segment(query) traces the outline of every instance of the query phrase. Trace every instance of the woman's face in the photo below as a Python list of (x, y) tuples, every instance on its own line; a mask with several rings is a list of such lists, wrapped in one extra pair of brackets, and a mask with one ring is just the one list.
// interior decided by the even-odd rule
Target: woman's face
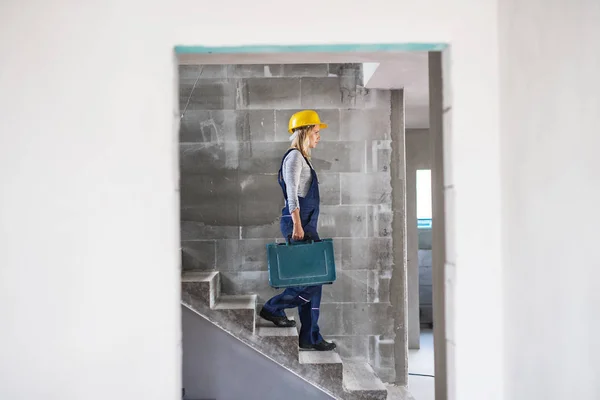
[(320, 126), (316, 125), (311, 129), (308, 136), (309, 136), (310, 143), (309, 145), (311, 149), (315, 148), (320, 140)]

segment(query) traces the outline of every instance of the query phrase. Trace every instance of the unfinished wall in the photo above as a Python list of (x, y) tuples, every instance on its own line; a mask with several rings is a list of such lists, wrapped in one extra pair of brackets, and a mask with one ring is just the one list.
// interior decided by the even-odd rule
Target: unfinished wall
[(289, 117), (301, 108), (315, 108), (330, 127), (322, 132), (320, 145), (313, 152), (313, 163), (319, 177), (321, 196), (320, 236), (335, 238), (338, 278), (335, 284), (324, 286), (320, 324), (324, 335), (336, 341), (342, 356), (368, 359), (384, 380), (394, 380), (394, 350), (393, 317), (389, 293), (392, 265), (392, 251), (390, 162), (391, 156), (390, 91), (367, 90), (361, 87), (360, 65), (313, 64), (309, 65), (232, 65), (180, 66), (180, 108), (186, 111), (181, 123), (180, 139), (182, 244), (184, 269), (220, 270), (222, 274), (223, 291), (230, 294), (258, 293), (260, 303), (279, 292), (268, 286), (265, 244), (280, 239), (279, 222), (283, 199), (276, 176), (283, 155), (290, 144), (287, 129)]
[(419, 348), (420, 324), (431, 324), (433, 320), (432, 295), (431, 229), (417, 229), (417, 206), (416, 175), (418, 169), (431, 169), (431, 150), (428, 129), (407, 129), (406, 134), (407, 198), (408, 261), (409, 293), (409, 308), (412, 318), (409, 322), (409, 347), (415, 349)]

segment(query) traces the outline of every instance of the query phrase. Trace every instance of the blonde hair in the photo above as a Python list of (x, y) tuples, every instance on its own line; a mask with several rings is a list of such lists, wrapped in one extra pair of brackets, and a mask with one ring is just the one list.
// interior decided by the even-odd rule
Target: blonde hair
[(315, 125), (311, 125), (300, 127), (294, 130), (293, 134), (297, 136), (293, 140), (290, 148), (296, 149), (300, 151), (302, 155), (308, 159), (310, 159), (311, 152), (310, 149), (310, 141), (309, 134)]

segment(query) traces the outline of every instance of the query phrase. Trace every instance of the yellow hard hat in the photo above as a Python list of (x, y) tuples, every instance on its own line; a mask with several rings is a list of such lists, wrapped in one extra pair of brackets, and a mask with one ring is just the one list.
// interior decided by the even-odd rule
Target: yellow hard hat
[(297, 128), (306, 126), (319, 125), (322, 130), (328, 127), (328, 125), (321, 122), (319, 116), (316, 111), (310, 110), (303, 110), (292, 115), (289, 121), (288, 129), (290, 134), (294, 132), (292, 131)]

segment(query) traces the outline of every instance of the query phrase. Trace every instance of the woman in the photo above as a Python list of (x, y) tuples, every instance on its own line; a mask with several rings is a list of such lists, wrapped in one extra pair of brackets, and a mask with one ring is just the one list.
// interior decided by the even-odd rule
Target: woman
[[(320, 130), (327, 128), (327, 124), (322, 123), (317, 113), (311, 110), (303, 110), (291, 116), (289, 123), (292, 145), (283, 158), (279, 172), (278, 178), (285, 200), (285, 206), (282, 211), (280, 226), (283, 237), (299, 241), (309, 238), (319, 240), (317, 229), (320, 201), (317, 175), (309, 161), (311, 149), (316, 147), (320, 139)], [(333, 350), (336, 346), (333, 342), (326, 342), (319, 332), (318, 321), (322, 289), (322, 285), (314, 286), (289, 287), (282, 293), (271, 298), (260, 311), (260, 316), (280, 327), (292, 327), (296, 325), (294, 321), (287, 318), (284, 309), (298, 307), (301, 326), (299, 338), (299, 348), (323, 351)]]

